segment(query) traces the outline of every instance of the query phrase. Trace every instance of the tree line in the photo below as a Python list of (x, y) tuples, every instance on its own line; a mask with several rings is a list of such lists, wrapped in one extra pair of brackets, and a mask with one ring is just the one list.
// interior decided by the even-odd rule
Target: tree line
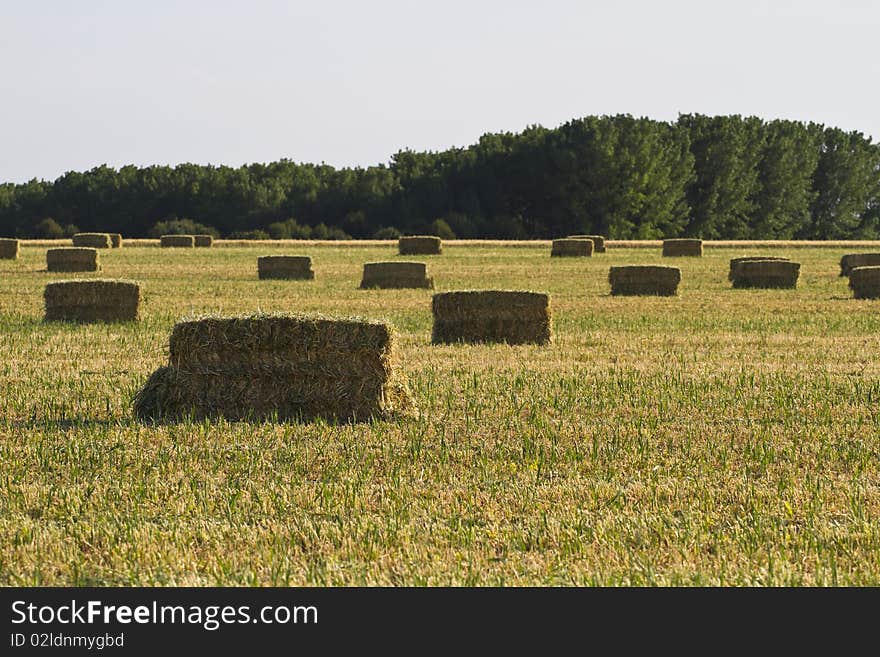
[(442, 237), (512, 239), (551, 238), (574, 233), (596, 233), (620, 240), (688, 236), (716, 239), (867, 239), (880, 237), (880, 146), (861, 133), (810, 123), (749, 117), (688, 114), (671, 123), (623, 115), (579, 118), (554, 129), (532, 126), (519, 133), (488, 133), (471, 146), (436, 152), (400, 151), (386, 164), (362, 168), (342, 168), (284, 160), (238, 167), (197, 165), (100, 167), (84, 172), (68, 172), (52, 182), (35, 179), (22, 184), (0, 183), (0, 236), (59, 237), (80, 231), (118, 231), (131, 238), (167, 233), (205, 232), (232, 238), (391, 238), (401, 234), (434, 234)]

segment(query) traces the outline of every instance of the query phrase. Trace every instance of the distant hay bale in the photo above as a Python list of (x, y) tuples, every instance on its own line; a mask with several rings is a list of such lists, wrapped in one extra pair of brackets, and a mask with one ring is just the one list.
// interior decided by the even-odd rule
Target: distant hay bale
[(728, 281), (734, 281), (738, 271), (739, 265), (744, 262), (759, 261), (788, 261), (790, 258), (777, 256), (747, 256), (743, 257), (738, 257), (730, 260), (730, 267), (728, 277)]
[(505, 342), (509, 344), (548, 344), (552, 338), (550, 299), (549, 294), (523, 291), (456, 291), (434, 294), (432, 301), (433, 327), (432, 340), (434, 344), (461, 342), (475, 343), (492, 342)]
[(568, 235), (568, 239), (589, 239), (593, 241), (593, 249), (595, 253), (602, 253), (606, 252), (605, 237), (601, 235)]
[(123, 244), (123, 236), (119, 233), (110, 233), (111, 242), (112, 248), (122, 248)]
[(398, 239), (399, 255), (438, 255), (442, 253), (442, 242), (440, 238), (435, 236), (403, 236)]
[(702, 239), (677, 238), (675, 239), (667, 239), (663, 240), (662, 249), (662, 255), (665, 257), (701, 257), (703, 253)]
[(840, 263), (840, 276), (849, 276), (852, 269), (857, 267), (876, 266), (880, 266), (880, 253), (862, 253), (860, 254), (849, 254), (842, 257)]
[(212, 235), (206, 234), (194, 234), (194, 246), (202, 248), (212, 248), (214, 239)]
[(739, 262), (731, 272), (733, 287), (739, 289), (744, 288), (789, 289), (796, 288), (799, 275), (800, 264), (786, 260), (759, 259)]
[(404, 377), (399, 370), (395, 348), (396, 334), (387, 323), (362, 319), (335, 319), (305, 315), (256, 315), (240, 317), (210, 317), (178, 323), (172, 331), (169, 342), (169, 365), (155, 371), (134, 399), (134, 413), (140, 420), (177, 420), (189, 417), (198, 419), (223, 417), (229, 420), (311, 420), (317, 418), (344, 421), (363, 421), (372, 418), (385, 418), (409, 409), (412, 402)]
[(551, 257), (578, 257), (576, 256), (587, 257), (592, 256), (594, 245), (592, 239), (576, 238), (567, 238), (563, 239), (556, 239), (552, 241), (551, 252)]
[(162, 235), (160, 238), (160, 247), (176, 247), (193, 248), (195, 245), (195, 239), (193, 235)]
[(312, 260), (310, 256), (285, 255), (271, 255), (257, 257), (258, 279), (267, 279), (306, 280), (312, 280), (316, 277), (312, 267)]
[(609, 273), (609, 282), (611, 286), (611, 295), (616, 296), (636, 296), (640, 295), (651, 296), (675, 296), (681, 279), (681, 272), (679, 268), (659, 265), (631, 265), (629, 266), (611, 266)]
[(4, 238), (0, 238), (0, 259), (18, 259), (20, 244), (18, 239)]
[(427, 276), (426, 264), (419, 262), (393, 262), (376, 262), (364, 264), (362, 280), (360, 285), (361, 289), (377, 288), (386, 289), (398, 289), (411, 288), (434, 289), (433, 278)]
[(849, 286), (853, 292), (854, 298), (859, 299), (876, 299), (880, 298), (880, 266), (860, 266), (852, 268), (849, 272)]
[(107, 248), (112, 248), (112, 239), (110, 233), (77, 233), (72, 236), (72, 242), (74, 247)]
[(138, 284), (130, 281), (90, 279), (84, 280), (54, 281), (47, 284), (44, 291), (45, 312), (44, 321), (98, 322), (120, 322), (137, 320), (140, 297)]
[(47, 270), (51, 272), (92, 272), (100, 270), (98, 251), (94, 248), (78, 247), (59, 247), (48, 249), (46, 253)]

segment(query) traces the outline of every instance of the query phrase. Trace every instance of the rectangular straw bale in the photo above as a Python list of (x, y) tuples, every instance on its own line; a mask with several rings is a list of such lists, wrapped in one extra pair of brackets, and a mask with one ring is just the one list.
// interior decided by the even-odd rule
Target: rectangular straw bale
[(111, 242), (112, 248), (122, 248), (123, 244), (123, 239), (122, 234), (118, 233), (110, 233)]
[(160, 247), (176, 247), (191, 248), (195, 246), (195, 239), (193, 235), (162, 235), (160, 238)]
[(51, 272), (91, 272), (100, 270), (98, 251), (94, 248), (78, 247), (59, 247), (46, 250), (47, 270)]
[(6, 238), (0, 238), (0, 259), (18, 259), (20, 244), (18, 239)]
[(194, 246), (202, 248), (212, 248), (214, 239), (212, 235), (208, 234), (197, 234), (193, 236), (194, 238)]
[(437, 255), (442, 253), (442, 242), (440, 238), (435, 236), (401, 236), (398, 242), (400, 255)]
[(631, 265), (629, 266), (612, 266), (609, 271), (609, 280), (612, 296), (637, 296), (642, 295), (649, 296), (675, 296), (681, 279), (681, 273), (680, 268), (655, 265)]
[(592, 256), (594, 245), (592, 239), (572, 238), (566, 238), (564, 239), (557, 239), (552, 241), (551, 252), (551, 257), (568, 256), (574, 257), (577, 256), (587, 257)]
[(786, 260), (766, 260), (748, 260), (737, 263), (736, 267), (732, 270), (733, 281), (733, 288), (796, 289), (799, 274), (800, 264)]
[(853, 293), (855, 299), (876, 299), (880, 298), (880, 266), (860, 266), (852, 268), (849, 272), (849, 286)]
[(568, 235), (568, 239), (589, 239), (593, 241), (594, 249), (593, 249), (595, 253), (602, 253), (606, 252), (605, 237), (601, 235)]
[(788, 261), (790, 258), (778, 256), (745, 256), (731, 259), (728, 277), (728, 281), (734, 281), (737, 275), (739, 265), (744, 262), (757, 261)]
[(375, 288), (390, 289), (417, 288), (433, 289), (434, 285), (433, 279), (427, 276), (426, 264), (419, 262), (409, 262), (394, 261), (390, 262), (376, 262), (364, 264), (362, 280), (360, 285), (361, 289)]
[(522, 291), (456, 291), (434, 294), (432, 301), (433, 327), (432, 343), (467, 342), (471, 343), (494, 342), (505, 342), (509, 344), (548, 344), (552, 338), (550, 294)]
[(312, 260), (310, 256), (290, 255), (270, 255), (257, 257), (258, 279), (312, 280), (316, 277), (312, 267)]
[(880, 266), (880, 253), (861, 253), (859, 254), (847, 254), (842, 257), (840, 263), (840, 276), (849, 276), (851, 270), (856, 267), (875, 266)]
[(72, 240), (73, 246), (78, 247), (103, 248), (112, 248), (112, 240), (109, 233), (90, 233), (78, 233), (73, 235)]
[(136, 321), (140, 299), (139, 285), (135, 282), (119, 280), (88, 279), (49, 282), (44, 289), (45, 314), (44, 321), (105, 322)]
[(702, 239), (679, 238), (663, 240), (662, 249), (662, 255), (665, 257), (701, 257), (703, 253)]

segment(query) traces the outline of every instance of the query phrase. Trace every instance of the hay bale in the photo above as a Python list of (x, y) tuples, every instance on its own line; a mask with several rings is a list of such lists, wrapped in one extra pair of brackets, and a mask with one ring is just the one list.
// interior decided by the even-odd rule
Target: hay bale
[(162, 235), (160, 238), (160, 247), (174, 247), (193, 248), (195, 245), (195, 239), (193, 235)]
[(551, 252), (551, 257), (578, 257), (588, 257), (592, 256), (594, 245), (592, 239), (570, 238), (558, 239), (552, 241)]
[(112, 248), (112, 239), (110, 233), (78, 233), (73, 235), (72, 242), (74, 247), (107, 248)]
[(312, 267), (312, 259), (308, 256), (284, 255), (271, 255), (257, 257), (258, 279), (267, 279), (306, 280), (312, 280), (316, 277)]
[(663, 240), (662, 249), (662, 255), (665, 257), (701, 257), (703, 253), (702, 239), (677, 238), (675, 239), (667, 239)]
[(605, 237), (601, 235), (568, 235), (568, 239), (589, 239), (593, 241), (594, 248), (593, 246), (594, 253), (602, 253), (606, 252)]
[(394, 330), (386, 323), (362, 319), (335, 319), (305, 315), (256, 315), (237, 317), (210, 317), (178, 323), (172, 331), (169, 342), (169, 365), (155, 371), (134, 399), (134, 415), (143, 420), (175, 420), (187, 417), (199, 418), (309, 420), (320, 417), (332, 420), (353, 421), (387, 417), (410, 408), (412, 401), (397, 362)]
[(98, 252), (96, 248), (76, 247), (59, 247), (46, 250), (47, 270), (51, 272), (92, 272), (100, 270)]
[(129, 281), (115, 280), (89, 279), (91, 280), (72, 280), (51, 282), (46, 285), (44, 292), (45, 312), (44, 321), (101, 322), (113, 322), (136, 321), (140, 299), (139, 284)]
[(799, 275), (800, 264), (786, 260), (765, 260), (747, 260), (739, 263), (731, 273), (734, 288), (792, 289), (796, 288)]
[(212, 248), (214, 239), (212, 235), (206, 234), (197, 234), (193, 236), (194, 238), (194, 246), (201, 248)]
[(442, 253), (442, 242), (440, 238), (435, 236), (403, 236), (398, 239), (399, 255), (438, 255)]
[(611, 286), (611, 294), (615, 296), (631, 296), (642, 295), (651, 296), (675, 296), (681, 279), (681, 272), (679, 268), (666, 266), (652, 265), (632, 265), (628, 266), (612, 266), (609, 271), (609, 282)]
[(18, 239), (6, 238), (0, 238), (0, 259), (18, 259), (19, 253), (20, 243)]
[(859, 299), (876, 299), (880, 298), (880, 266), (860, 266), (852, 268), (849, 272), (849, 286), (853, 292), (854, 298)]
[(728, 281), (734, 281), (740, 264), (744, 262), (759, 261), (788, 261), (790, 258), (775, 256), (747, 256), (730, 259), (730, 267), (728, 277)]
[(436, 294), (432, 298), (433, 325), (432, 342), (436, 344), (459, 342), (479, 343), (486, 342), (505, 342), (509, 344), (548, 344), (552, 339), (550, 294), (520, 291), (456, 291)]
[(860, 254), (849, 254), (842, 257), (840, 263), (840, 276), (849, 276), (852, 269), (857, 267), (876, 266), (880, 266), (880, 253), (862, 253)]
[(123, 244), (123, 239), (122, 234), (118, 233), (110, 233), (111, 242), (112, 248), (122, 248)]
[(420, 288), (425, 289), (434, 289), (433, 278), (427, 276), (426, 264), (419, 262), (394, 262), (376, 262), (364, 264), (362, 280), (360, 285), (361, 289), (377, 288), (388, 289)]

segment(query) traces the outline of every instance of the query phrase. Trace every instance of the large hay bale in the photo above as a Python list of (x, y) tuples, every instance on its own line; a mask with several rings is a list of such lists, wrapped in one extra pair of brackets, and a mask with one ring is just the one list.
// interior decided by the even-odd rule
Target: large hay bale
[(403, 236), (398, 239), (399, 255), (437, 255), (442, 253), (442, 242), (440, 238), (435, 236)]
[(156, 371), (134, 398), (134, 415), (143, 420), (175, 420), (187, 417), (199, 418), (309, 420), (319, 417), (347, 421), (386, 417), (408, 409), (412, 402), (405, 380), (399, 370), (395, 350), (395, 333), (387, 323), (362, 319), (335, 319), (304, 315), (256, 315), (239, 317), (210, 317), (178, 323), (172, 331), (169, 342), (169, 365)]
[(731, 272), (733, 288), (791, 289), (796, 288), (799, 275), (800, 264), (786, 260), (748, 260), (739, 262)]
[(44, 321), (103, 322), (112, 322), (135, 321), (137, 318), (140, 296), (138, 284), (130, 281), (91, 279), (82, 280), (55, 281), (47, 284), (44, 291), (45, 312)]
[(551, 252), (551, 257), (587, 257), (592, 256), (594, 245), (592, 239), (570, 238), (558, 239), (552, 241)]
[(662, 255), (665, 257), (701, 257), (703, 253), (702, 239), (678, 238), (674, 239), (667, 239), (663, 240), (662, 249)]
[(110, 233), (111, 242), (112, 248), (122, 248), (123, 244), (123, 239), (122, 234), (118, 233)]
[(628, 266), (612, 266), (609, 271), (609, 280), (612, 295), (634, 296), (638, 295), (655, 296), (675, 296), (681, 279), (681, 272), (679, 268), (666, 266), (652, 265), (632, 265)]
[(606, 252), (605, 237), (601, 235), (568, 235), (568, 239), (589, 239), (593, 241), (594, 249), (594, 253), (602, 253)]
[(852, 269), (858, 267), (880, 266), (880, 253), (863, 253), (859, 254), (849, 254), (842, 257), (840, 263), (840, 276), (849, 276)]
[(788, 261), (790, 258), (778, 256), (746, 256), (744, 257), (738, 257), (730, 260), (730, 267), (728, 277), (728, 281), (734, 281), (740, 264), (744, 262), (759, 261)]
[(212, 235), (208, 234), (197, 234), (193, 236), (194, 238), (194, 246), (201, 248), (212, 248), (214, 239)]
[(0, 259), (18, 259), (20, 244), (18, 239), (6, 238), (0, 238)]
[(193, 248), (195, 245), (195, 239), (193, 235), (162, 235), (160, 238), (160, 247), (174, 247)]
[(432, 343), (467, 342), (471, 343), (494, 342), (505, 342), (509, 344), (548, 344), (551, 340), (551, 314), (549, 294), (523, 291), (457, 291), (435, 294), (432, 301), (433, 326)]
[(853, 292), (854, 298), (859, 299), (876, 299), (880, 298), (880, 266), (860, 266), (852, 268), (849, 272), (849, 286)]
[(388, 289), (419, 288), (434, 289), (433, 278), (427, 276), (426, 264), (419, 262), (376, 262), (364, 264), (362, 280), (360, 285), (361, 289), (377, 288)]
[(109, 233), (77, 233), (72, 236), (72, 243), (74, 247), (107, 248), (112, 248), (112, 240)]
[(76, 247), (59, 247), (46, 250), (47, 270), (51, 272), (92, 272), (100, 270), (98, 252), (96, 248)]
[(258, 279), (314, 280), (315, 276), (312, 266), (312, 259), (308, 256), (286, 255), (270, 255), (257, 257)]

